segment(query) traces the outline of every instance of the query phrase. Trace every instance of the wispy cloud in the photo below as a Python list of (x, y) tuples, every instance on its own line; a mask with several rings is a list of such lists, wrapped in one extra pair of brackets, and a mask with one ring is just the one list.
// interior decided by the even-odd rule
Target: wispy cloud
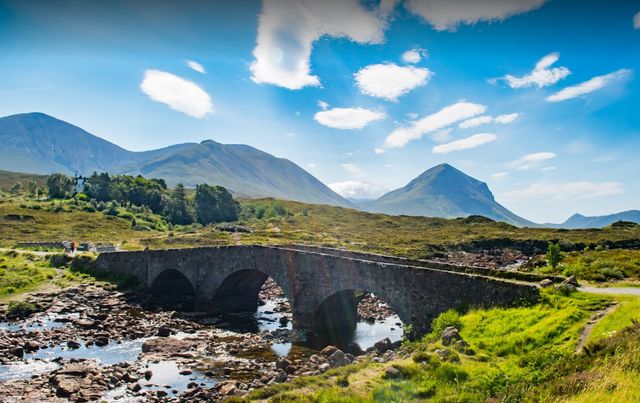
[(635, 29), (640, 29), (640, 12), (639, 12), (634, 16), (633, 20), (633, 24)]
[(482, 125), (488, 124), (493, 122), (493, 117), (485, 115), (474, 118), (469, 119), (464, 121), (459, 124), (459, 128), (464, 129), (476, 127)]
[(426, 134), (436, 132), (458, 122), (484, 113), (487, 108), (483, 105), (462, 101), (446, 107), (435, 113), (424, 117), (413, 122), (408, 126), (401, 127), (394, 130), (385, 140), (384, 148), (398, 148), (403, 147), (412, 140), (417, 140), (421, 138)]
[(497, 123), (504, 124), (509, 124), (514, 122), (520, 117), (520, 113), (509, 113), (511, 114), (506, 114), (500, 115), (495, 117), (494, 121)]
[(504, 177), (508, 176), (508, 173), (506, 172), (500, 172), (498, 173), (492, 174), (490, 177), (494, 179), (504, 178)]
[(355, 74), (356, 85), (362, 93), (368, 95), (392, 101), (397, 101), (399, 97), (420, 86), (425, 85), (433, 74), (429, 69), (410, 66), (399, 66), (395, 64), (389, 63), (387, 64), (378, 64), (366, 66)]
[(609, 74), (594, 77), (589, 80), (576, 85), (567, 87), (552, 95), (545, 99), (549, 102), (559, 102), (571, 99), (594, 92), (605, 87), (613, 82), (626, 78), (631, 74), (631, 70), (625, 69), (621, 69)]
[(329, 184), (330, 188), (341, 196), (356, 199), (375, 199), (386, 193), (388, 189), (384, 186), (357, 181), (346, 181)]
[(542, 6), (546, 0), (520, 0), (516, 1), (494, 0), (409, 0), (405, 3), (405, 7), (411, 12), (421, 17), (431, 24), (437, 30), (455, 30), (458, 25), (463, 24), (471, 25), (481, 21), (490, 21), (503, 20), (514, 15), (524, 13)]
[(469, 137), (433, 147), (432, 152), (438, 154), (444, 154), (452, 152), (475, 148), (488, 143), (495, 141), (498, 137), (494, 134), (488, 133), (481, 133)]
[(565, 67), (550, 67), (559, 60), (559, 53), (551, 53), (539, 60), (533, 71), (526, 75), (519, 77), (509, 74), (506, 75), (498, 79), (492, 79), (488, 82), (495, 83), (501, 80), (506, 82), (508, 86), (515, 89), (536, 86), (540, 88), (552, 85), (556, 83), (571, 74), (570, 70)]
[(386, 6), (373, 10), (368, 10), (357, 0), (324, 1), (310, 0), (287, 1), (277, 0), (264, 0), (259, 20), (257, 42), (253, 52), (254, 60), (250, 67), (253, 82), (271, 84), (294, 90), (309, 86), (320, 86), (320, 79), (311, 73), (310, 58), (313, 43), (323, 36), (346, 38), (359, 43), (367, 44), (382, 43), (384, 39), (383, 33), (387, 24), (385, 16), (390, 9)]
[(624, 192), (622, 185), (617, 182), (605, 182), (597, 183), (584, 181), (578, 182), (554, 183), (539, 182), (520, 190), (513, 190), (502, 194), (501, 198), (505, 200), (511, 201), (534, 200), (538, 199), (551, 200), (567, 200), (565, 199), (577, 200), (594, 198), (620, 194)]
[(193, 70), (202, 74), (205, 74), (206, 72), (204, 68), (201, 64), (194, 61), (190, 61), (190, 60), (186, 62), (189, 68), (193, 69)]
[(550, 167), (545, 167), (540, 170), (543, 172), (553, 171), (557, 170), (557, 167), (553, 166), (548, 166)]
[(508, 124), (512, 123), (516, 121), (520, 115), (519, 113), (513, 113), (509, 114), (505, 114), (494, 117), (486, 115), (481, 116), (474, 118), (468, 119), (460, 123), (459, 126), (460, 129), (466, 129), (476, 127), (487, 124), (493, 123), (504, 124)]
[(361, 178), (367, 175), (366, 174), (366, 173), (361, 167), (354, 163), (344, 163), (340, 165), (340, 166), (347, 171), (349, 175), (353, 178)]
[(385, 149), (383, 148), (378, 147), (374, 148), (375, 155), (376, 154), (381, 154), (385, 153)]
[(541, 162), (549, 160), (556, 158), (556, 154), (552, 152), (538, 152), (525, 155), (509, 164), (511, 167), (520, 170), (525, 170), (529, 169), (534, 166), (539, 164)]
[(146, 70), (140, 89), (154, 101), (166, 104), (172, 109), (196, 118), (201, 118), (213, 112), (213, 106), (210, 96), (200, 87), (195, 83), (170, 73), (156, 70)]
[(331, 128), (342, 129), (361, 129), (373, 122), (381, 120), (386, 118), (386, 114), (381, 112), (374, 111), (363, 108), (334, 108), (315, 113), (314, 120), (323, 125)]

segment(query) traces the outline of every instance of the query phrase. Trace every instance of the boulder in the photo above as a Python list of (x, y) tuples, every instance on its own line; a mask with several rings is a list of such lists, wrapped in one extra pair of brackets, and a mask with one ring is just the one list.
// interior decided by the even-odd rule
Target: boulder
[(547, 288), (553, 286), (553, 282), (549, 279), (544, 279), (539, 282), (540, 287), (545, 288)]
[(389, 338), (384, 339), (377, 342), (373, 346), (375, 350), (379, 355), (383, 354), (391, 348), (391, 344), (392, 344)]
[(288, 376), (286, 372), (282, 370), (280, 370), (277, 374), (274, 379), (274, 382), (278, 383), (282, 383), (287, 381), (286, 380), (288, 379)]
[(334, 352), (338, 350), (338, 348), (334, 346), (330, 345), (328, 345), (320, 351), (320, 354), (325, 357), (327, 357), (331, 356)]
[(68, 348), (71, 349), (77, 349), (81, 346), (79, 342), (73, 341), (71, 340), (66, 343)]
[(454, 341), (462, 339), (460, 338), (459, 332), (457, 328), (453, 326), (448, 326), (450, 327), (445, 328), (441, 335), (442, 344), (446, 346), (451, 345)]
[(331, 368), (335, 368), (346, 365), (350, 364), (350, 362), (346, 357), (344, 352), (338, 349), (326, 359)]

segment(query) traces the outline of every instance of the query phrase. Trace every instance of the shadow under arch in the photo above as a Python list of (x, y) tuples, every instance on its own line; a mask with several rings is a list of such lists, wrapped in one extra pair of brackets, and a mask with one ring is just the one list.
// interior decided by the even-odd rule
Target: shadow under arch
[(194, 309), (196, 296), (195, 287), (187, 277), (179, 271), (174, 269), (169, 269), (163, 271), (154, 279), (150, 288), (150, 292), (154, 299), (159, 305), (181, 310), (190, 311)]
[(269, 276), (261, 271), (252, 269), (235, 271), (225, 278), (216, 291), (212, 301), (212, 307), (217, 310), (224, 312), (251, 312), (257, 310), (259, 301), (259, 293), (263, 285)]
[[(337, 291), (328, 297), (318, 306), (313, 315), (313, 326), (308, 345), (319, 350), (327, 345), (335, 345), (346, 351), (359, 353), (361, 348), (358, 344), (356, 338), (356, 330), (361, 319), (358, 312), (358, 306), (370, 293), (364, 290), (352, 289)], [(400, 317), (401, 313), (395, 310), (383, 299), (377, 299), (389, 307), (400, 324), (395, 326), (399, 329), (398, 335), (402, 336), (402, 324), (407, 322)], [(376, 342), (386, 337), (381, 336)]]

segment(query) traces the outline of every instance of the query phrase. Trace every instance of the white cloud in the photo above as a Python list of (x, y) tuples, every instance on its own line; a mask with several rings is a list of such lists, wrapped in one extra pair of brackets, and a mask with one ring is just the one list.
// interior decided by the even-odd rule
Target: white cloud
[(466, 129), (475, 127), (491, 123), (508, 124), (513, 123), (519, 117), (519, 113), (513, 113), (509, 114), (500, 115), (494, 118), (490, 116), (485, 115), (470, 119), (464, 121), (459, 124), (459, 129)]
[(414, 120), (418, 118), (419, 116), (419, 114), (414, 112), (408, 112), (410, 113), (406, 113), (406, 115), (409, 119)]
[(557, 167), (553, 166), (548, 166), (550, 167), (545, 167), (540, 170), (543, 172), (553, 171), (557, 169)]
[(292, 138), (296, 137), (298, 135), (294, 132), (289, 132), (288, 134), (287, 132), (287, 137)]
[(385, 139), (384, 148), (397, 148), (404, 147), (409, 141), (421, 139), (423, 135), (441, 130), (459, 121), (467, 119), (485, 112), (486, 106), (462, 101), (446, 107), (435, 113), (422, 118), (413, 122), (408, 126), (397, 128)]
[(463, 24), (467, 24), (471, 25), (481, 21), (495, 21), (503, 20), (514, 15), (524, 13), (542, 6), (546, 0), (429, 0), (409, 0), (405, 3), (405, 7), (411, 12), (421, 17), (431, 24), (437, 30), (455, 30), (458, 25)]
[(464, 129), (471, 128), (486, 124), (491, 123), (493, 122), (493, 118), (490, 116), (485, 115), (470, 119), (464, 121), (459, 124), (459, 128)]
[(306, 165), (307, 167), (312, 169), (317, 167), (318, 166), (314, 163), (307, 163)]
[(626, 69), (622, 69), (605, 75), (593, 77), (594, 78), (576, 85), (567, 87), (552, 95), (545, 99), (549, 102), (559, 102), (575, 98), (598, 90), (615, 81), (623, 79), (630, 75), (631, 71)]
[(563, 200), (568, 199), (573, 200), (577, 200), (601, 197), (623, 193), (624, 190), (621, 184), (616, 182), (606, 182), (596, 183), (584, 181), (578, 182), (554, 183), (548, 183), (544, 182), (536, 183), (520, 190), (512, 190), (501, 195), (502, 199), (511, 201), (539, 199), (550, 200)]
[(495, 117), (494, 121), (497, 123), (504, 124), (508, 124), (512, 123), (518, 119), (520, 115), (519, 113), (512, 113), (510, 114), (505, 114)]
[(482, 145), (495, 141), (498, 137), (494, 134), (486, 133), (481, 133), (469, 137), (433, 147), (432, 152), (438, 154), (444, 154), (452, 152), (475, 148)]
[(322, 1), (312, 0), (263, 0), (263, 7), (259, 17), (257, 42), (253, 52), (254, 60), (250, 67), (253, 82), (272, 84), (293, 90), (309, 86), (319, 86), (321, 80), (310, 71), (310, 58), (314, 42), (323, 36), (346, 38), (358, 43), (369, 44), (382, 43), (384, 39), (383, 32), (387, 25), (386, 15), (394, 6), (394, 2), (386, 2), (378, 9), (369, 11), (357, 0), (326, 0)]
[(427, 57), (427, 53), (426, 50), (421, 49), (417, 48), (414, 48), (403, 53), (402, 58), (403, 62), (413, 64), (419, 63), (422, 59), (423, 57)]
[(640, 29), (640, 12), (639, 12), (634, 16), (633, 20), (635, 30), (636, 29)]
[(399, 66), (394, 63), (369, 65), (365, 67), (355, 74), (356, 85), (362, 93), (392, 101), (396, 101), (401, 96), (407, 93), (417, 87), (425, 85), (433, 74), (429, 69), (410, 66)]
[(182, 78), (173, 74), (156, 70), (146, 70), (144, 78), (139, 88), (154, 101), (167, 104), (170, 108), (196, 118), (201, 118), (213, 112), (213, 106), (210, 96), (201, 88), (193, 82)]
[(201, 64), (194, 61), (190, 61), (190, 60), (186, 62), (188, 66), (189, 67), (195, 71), (200, 73), (205, 74), (206, 72), (204, 68)]
[(498, 80), (505, 80), (510, 87), (515, 89), (536, 86), (540, 88), (552, 85), (565, 78), (572, 73), (570, 71), (567, 67), (557, 67), (551, 68), (551, 66), (559, 60), (559, 53), (552, 53), (543, 57), (536, 65), (533, 71), (526, 75), (521, 77), (517, 77), (510, 74), (506, 75), (500, 79), (493, 79), (488, 81), (494, 83)]
[(385, 149), (383, 148), (378, 147), (374, 148), (375, 155), (376, 154), (381, 154), (385, 153)]
[(318, 112), (314, 116), (314, 120), (323, 125), (331, 128), (342, 129), (361, 129), (373, 122), (387, 118), (385, 114), (381, 112), (377, 112), (362, 108), (334, 108)]
[(321, 100), (318, 100), (317, 104), (319, 105), (317, 106), (323, 110), (326, 110), (329, 106), (330, 105), (326, 102)]
[(329, 184), (328, 186), (337, 193), (342, 196), (357, 199), (375, 199), (387, 192), (387, 188), (383, 186), (357, 181), (346, 181)]
[(366, 176), (366, 174), (364, 170), (356, 164), (352, 163), (345, 163), (340, 165), (340, 166), (348, 172), (349, 176), (356, 178), (360, 178)]
[(526, 170), (539, 163), (543, 161), (550, 160), (556, 158), (556, 154), (552, 152), (539, 152), (525, 155), (517, 160), (510, 163), (510, 166), (516, 169), (521, 170)]
[(502, 178), (508, 176), (508, 173), (506, 172), (500, 172), (491, 175), (491, 178), (495, 179)]

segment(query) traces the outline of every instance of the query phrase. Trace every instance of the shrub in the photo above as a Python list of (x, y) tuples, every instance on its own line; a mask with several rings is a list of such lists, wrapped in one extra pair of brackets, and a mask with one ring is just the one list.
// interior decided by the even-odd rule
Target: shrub
[(26, 302), (19, 302), (13, 301), (9, 303), (7, 313), (7, 317), (12, 318), (21, 318), (26, 317), (36, 312), (38, 310), (34, 304)]
[(555, 243), (549, 242), (546, 257), (549, 266), (550, 266), (554, 269), (556, 269), (562, 258), (559, 244)]

